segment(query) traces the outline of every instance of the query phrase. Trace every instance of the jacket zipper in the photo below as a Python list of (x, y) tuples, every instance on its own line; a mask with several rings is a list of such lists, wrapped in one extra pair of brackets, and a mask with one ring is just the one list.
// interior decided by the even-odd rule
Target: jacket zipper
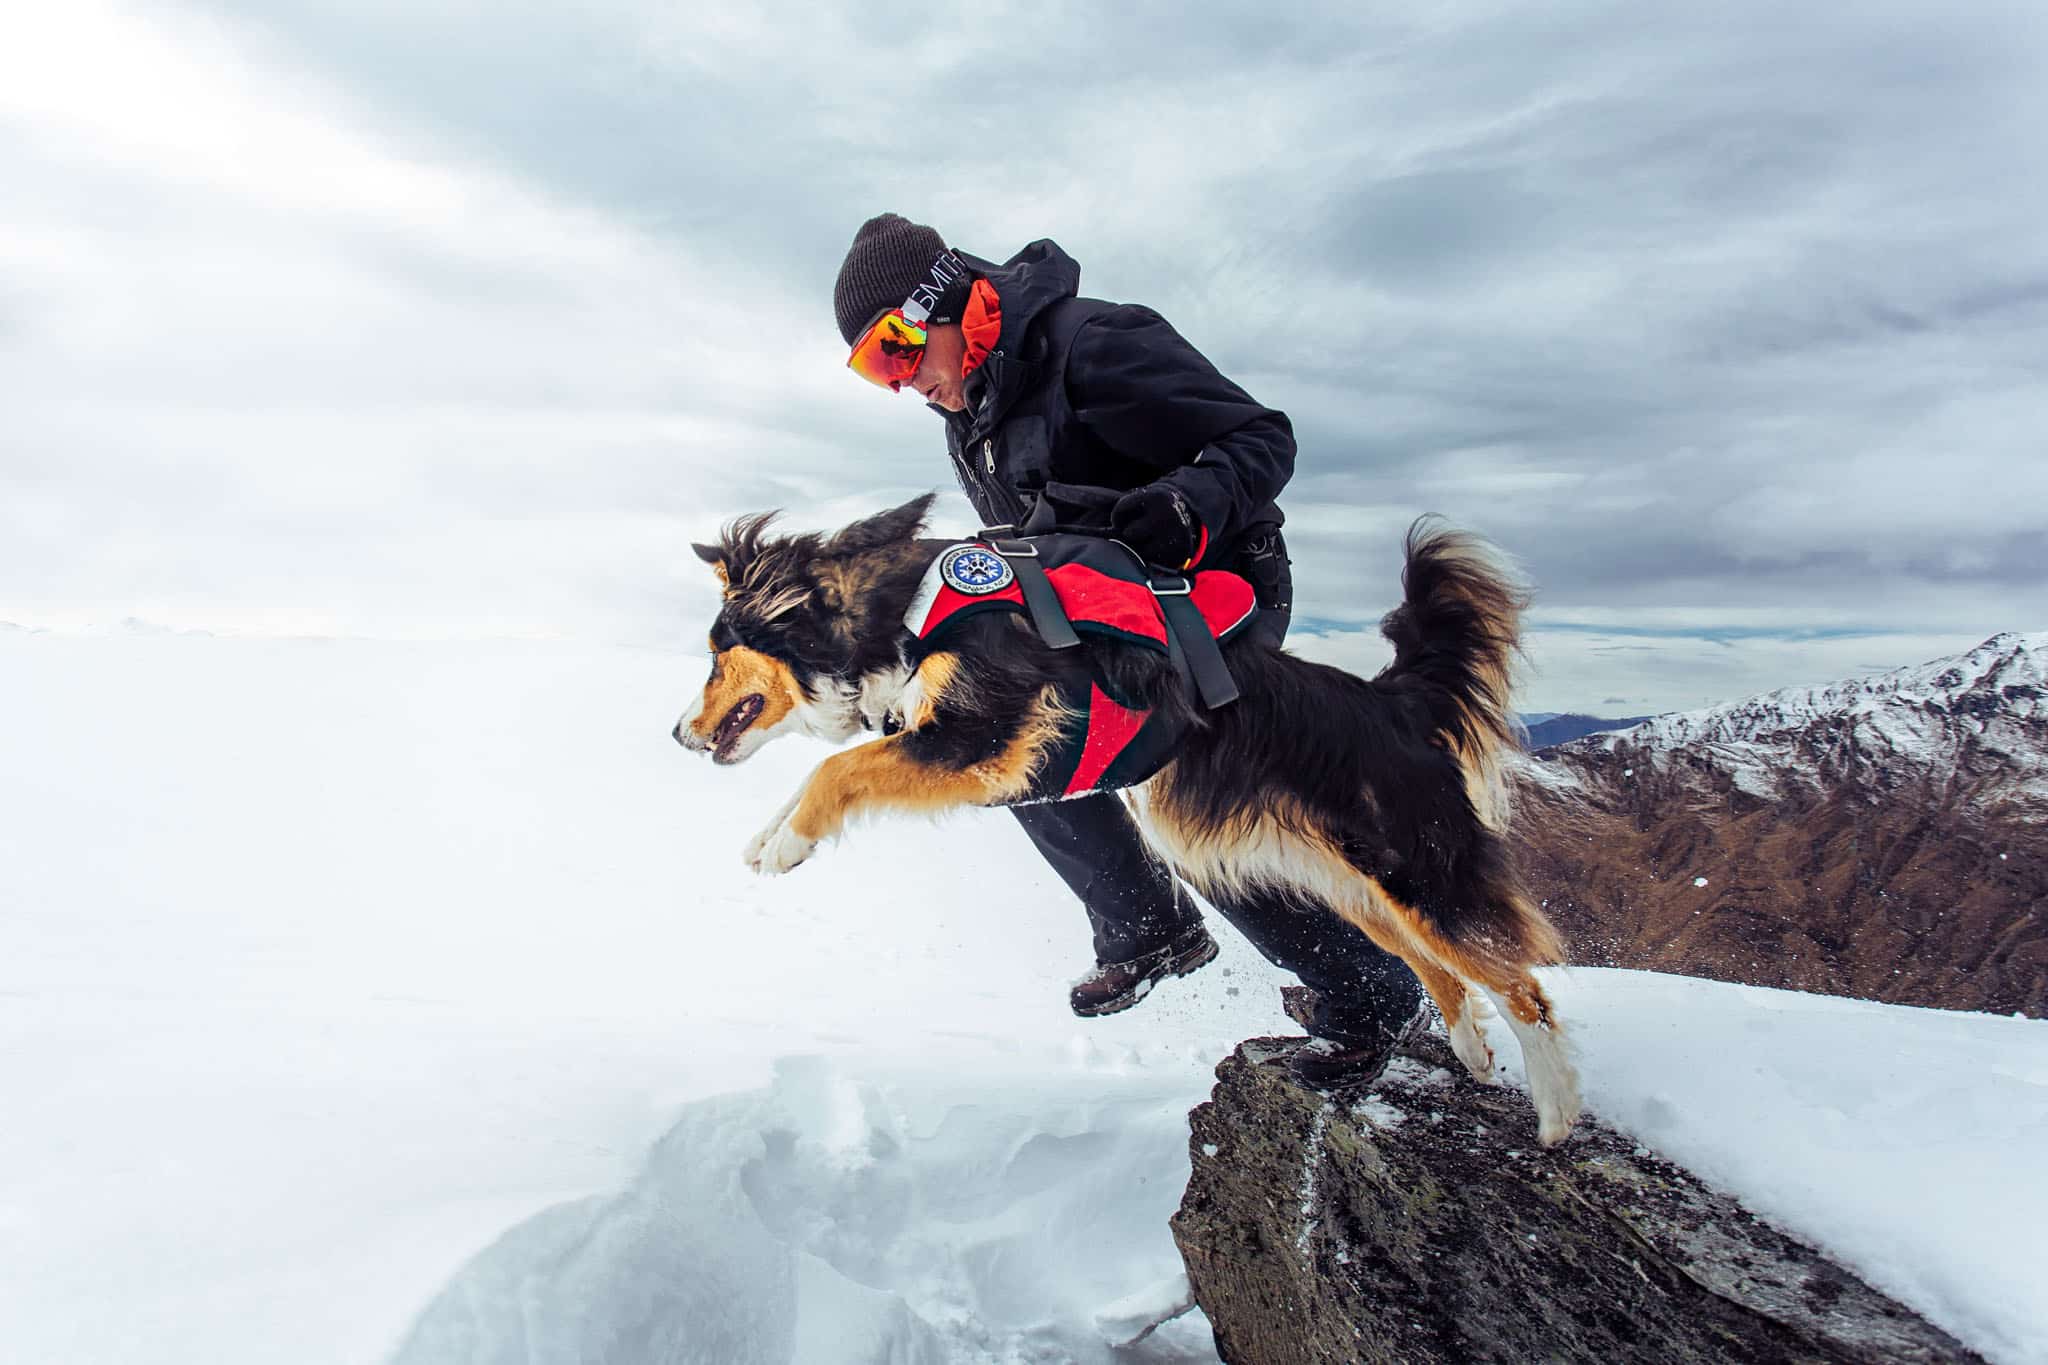
[(993, 439), (991, 435), (981, 439), (982, 464), (988, 476), (986, 480), (976, 478), (975, 482), (982, 488), (990, 504), (997, 512), (1000, 519), (1011, 525), (1020, 525), (1023, 519), (1023, 500), (1011, 489), (996, 479)]
[[(985, 500), (1003, 517), (1007, 517), (1014, 523), (1022, 517), (1022, 500), (997, 483), (992, 434), (981, 438), (981, 464), (986, 473), (985, 479), (975, 472), (972, 451), (974, 437), (971, 429), (954, 459), (967, 484), (981, 491)], [(1000, 365), (1003, 351), (999, 349), (990, 354), (988, 365)], [(991, 368), (990, 379), (994, 379), (996, 371)]]
[[(977, 490), (985, 502), (1001, 516), (1012, 517), (1011, 504), (1013, 500), (1004, 495), (1004, 490), (996, 483), (992, 436), (979, 438), (981, 460), (975, 461), (974, 449), (977, 439), (971, 430), (960, 441), (957, 449), (949, 448), (949, 453), (963, 482), (970, 491), (970, 500)], [(988, 478), (984, 478), (977, 464), (987, 471)]]

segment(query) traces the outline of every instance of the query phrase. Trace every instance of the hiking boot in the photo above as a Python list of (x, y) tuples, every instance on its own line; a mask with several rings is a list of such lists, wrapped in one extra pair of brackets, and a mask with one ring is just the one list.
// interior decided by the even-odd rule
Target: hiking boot
[(1133, 1007), (1163, 979), (1188, 975), (1213, 960), (1218, 954), (1219, 948), (1204, 926), (1198, 922), (1166, 945), (1125, 962), (1101, 963), (1071, 989), (1070, 1004), (1075, 1015), (1090, 1018), (1114, 1014)]
[(1425, 1030), (1431, 1015), (1426, 1000), (1402, 1023), (1387, 1030), (1379, 1039), (1364, 1042), (1312, 1037), (1289, 1058), (1289, 1069), (1297, 1082), (1308, 1088), (1329, 1093), (1363, 1088), (1379, 1077), (1400, 1047)]

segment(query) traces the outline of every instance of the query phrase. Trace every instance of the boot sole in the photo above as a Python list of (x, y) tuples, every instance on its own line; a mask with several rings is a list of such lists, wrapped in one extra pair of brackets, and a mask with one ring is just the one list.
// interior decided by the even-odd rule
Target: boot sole
[(1076, 1007), (1072, 1011), (1080, 1018), (1099, 1018), (1123, 1012), (1134, 1007), (1150, 994), (1151, 989), (1165, 979), (1183, 977), (1205, 966), (1219, 955), (1220, 949), (1212, 937), (1201, 945), (1166, 962), (1158, 976), (1145, 978), (1142, 989), (1134, 990), (1130, 995), (1117, 998), (1098, 1006), (1084, 1008)]

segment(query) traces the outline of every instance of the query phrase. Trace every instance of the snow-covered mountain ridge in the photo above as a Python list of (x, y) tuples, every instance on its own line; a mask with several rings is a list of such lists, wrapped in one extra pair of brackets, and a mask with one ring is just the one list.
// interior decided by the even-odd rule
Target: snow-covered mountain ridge
[(1626, 730), (1592, 736), (1563, 747), (1574, 754), (1607, 753), (1670, 775), (1724, 773), (1739, 791), (1767, 799), (1854, 783), (1873, 801), (1905, 782), (1932, 779), (1979, 804), (2006, 799), (2048, 805), (2048, 632), (1998, 634), (1962, 654), (1869, 676), (1817, 686), (1788, 688), (1722, 706), (1660, 716)]

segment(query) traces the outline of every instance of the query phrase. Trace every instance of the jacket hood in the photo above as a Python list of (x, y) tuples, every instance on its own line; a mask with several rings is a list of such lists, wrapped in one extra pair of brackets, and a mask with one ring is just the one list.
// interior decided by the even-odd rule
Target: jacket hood
[(991, 353), (968, 379), (968, 413), (949, 413), (934, 404), (931, 409), (957, 428), (964, 430), (978, 420), (994, 420), (1035, 377), (1038, 366), (1026, 353), (1025, 343), (1038, 318), (1056, 303), (1078, 296), (1080, 266), (1052, 240), (1042, 239), (1029, 244), (1001, 265), (955, 251), (974, 274), (987, 278), (997, 293), (1001, 317), (1000, 331)]
[(1077, 296), (1081, 269), (1071, 256), (1050, 239), (1040, 239), (1024, 247), (1001, 266), (963, 253), (957, 253), (972, 271), (989, 279), (999, 296), (1002, 322), (997, 346), (1014, 354), (1019, 343), (1037, 316), (1052, 303)]

